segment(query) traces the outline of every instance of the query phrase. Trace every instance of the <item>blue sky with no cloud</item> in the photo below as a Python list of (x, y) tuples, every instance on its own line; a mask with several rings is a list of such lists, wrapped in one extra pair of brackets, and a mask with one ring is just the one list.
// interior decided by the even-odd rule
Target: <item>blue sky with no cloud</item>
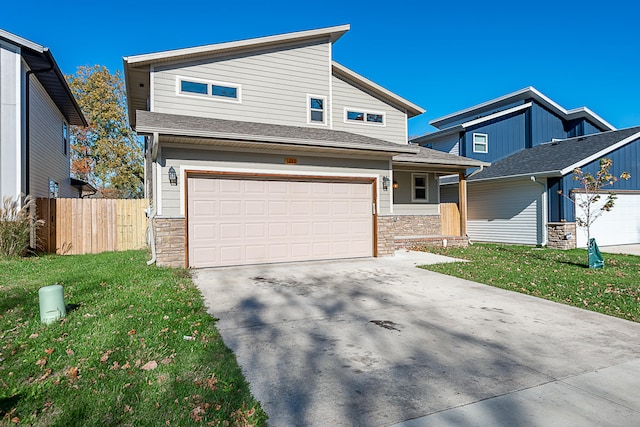
[(123, 56), (243, 39), (350, 23), (352, 29), (334, 44), (334, 59), (362, 75), (425, 108), (426, 113), (409, 121), (409, 135), (418, 135), (435, 130), (427, 123), (433, 119), (528, 86), (533, 86), (567, 109), (586, 106), (618, 128), (640, 125), (640, 28), (637, 23), (640, 4), (634, 1), (495, 1), (324, 1), (217, 1), (148, 2), (115, 0), (107, 2), (77, 1), (54, 2), (37, 0), (5, 2), (0, 15), (0, 28), (49, 47), (64, 73), (73, 73), (77, 66), (98, 64), (121, 71)]

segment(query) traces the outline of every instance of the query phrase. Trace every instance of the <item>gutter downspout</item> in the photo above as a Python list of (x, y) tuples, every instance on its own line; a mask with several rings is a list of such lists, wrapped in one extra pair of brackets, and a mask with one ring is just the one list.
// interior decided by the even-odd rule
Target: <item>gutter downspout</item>
[[(155, 263), (157, 259), (155, 236), (153, 221), (156, 215), (156, 199), (160, 195), (154, 194), (155, 182), (152, 186), (152, 201), (151, 210), (148, 216), (149, 219), (148, 223), (149, 231), (148, 236), (149, 236), (152, 255), (151, 259), (147, 261), (147, 265), (151, 265)], [(150, 161), (150, 165), (151, 169), (150, 176), (154, 177), (153, 166), (157, 157), (157, 145), (159, 142), (159, 133), (154, 131), (152, 138), (151, 145), (148, 150), (148, 157)]]
[(547, 186), (543, 183), (537, 181), (535, 176), (530, 176), (530, 180), (534, 183), (541, 185), (543, 188), (543, 197), (542, 216), (543, 222), (542, 227), (542, 246), (548, 245), (548, 234), (546, 228), (547, 225), (545, 219), (547, 215), (547, 208), (546, 204), (547, 196)]

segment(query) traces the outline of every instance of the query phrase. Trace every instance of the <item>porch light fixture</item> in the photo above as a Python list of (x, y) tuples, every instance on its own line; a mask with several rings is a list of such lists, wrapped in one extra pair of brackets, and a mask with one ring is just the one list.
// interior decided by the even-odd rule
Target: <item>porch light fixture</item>
[(172, 186), (177, 186), (177, 174), (174, 168), (172, 167), (170, 167), (168, 173), (169, 181)]
[(387, 191), (389, 188), (390, 178), (387, 176), (383, 176), (382, 179), (382, 186), (384, 191)]
[(398, 182), (394, 180), (393, 183), (393, 189), (398, 189), (399, 187), (399, 186)]

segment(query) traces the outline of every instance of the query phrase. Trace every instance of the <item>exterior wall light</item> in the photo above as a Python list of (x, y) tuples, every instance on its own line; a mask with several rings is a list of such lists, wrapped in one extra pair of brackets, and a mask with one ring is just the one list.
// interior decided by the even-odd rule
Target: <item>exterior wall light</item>
[(382, 179), (382, 186), (384, 191), (386, 191), (389, 189), (390, 179), (388, 176), (383, 176)]
[(393, 183), (393, 189), (398, 189), (399, 187), (399, 186), (398, 182), (394, 180)]
[(177, 186), (177, 174), (174, 168), (172, 167), (170, 167), (168, 173), (169, 181), (172, 186)]

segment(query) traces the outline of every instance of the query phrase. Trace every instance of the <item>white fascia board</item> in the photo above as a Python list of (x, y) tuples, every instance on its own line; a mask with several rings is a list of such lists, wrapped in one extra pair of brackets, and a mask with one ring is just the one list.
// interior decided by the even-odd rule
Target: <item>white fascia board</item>
[(35, 51), (39, 53), (43, 53), (48, 50), (48, 49), (43, 46), (23, 38), (7, 31), (0, 29), (0, 38), (4, 39), (21, 47), (27, 48), (31, 50)]
[(488, 121), (510, 114), (523, 110), (530, 108), (533, 103), (529, 102), (528, 103), (505, 110), (483, 117), (461, 124), (461, 126), (465, 129), (472, 126)]
[(581, 167), (608, 154), (609, 153), (623, 146), (640, 138), (640, 131), (594, 154), (581, 160), (578, 162), (565, 168), (560, 171), (563, 176), (571, 172), (576, 168)]
[(477, 182), (497, 180), (513, 179), (524, 178), (528, 178), (532, 177), (541, 178), (558, 177), (562, 176), (561, 171), (557, 170), (548, 171), (531, 173), (516, 174), (505, 176), (485, 178), (474, 179), (474, 180), (468, 182)]
[(425, 112), (426, 110), (419, 106), (403, 98), (355, 72), (340, 64), (335, 61), (332, 61), (333, 71), (343, 75), (355, 82), (369, 89), (387, 99), (387, 101), (391, 103), (406, 109), (407, 113), (411, 113), (410, 117), (416, 116)]
[(581, 107), (567, 111), (567, 118), (570, 119), (581, 117), (590, 119), (594, 121), (604, 127), (608, 128), (608, 130), (618, 130), (614, 126), (586, 107)]
[(280, 44), (292, 41), (308, 39), (316, 37), (329, 36), (332, 43), (337, 40), (350, 29), (350, 24), (303, 31), (235, 41), (173, 50), (123, 57), (125, 64), (132, 65), (143, 65), (152, 63), (169, 61), (178, 57), (187, 57), (214, 54), (222, 51), (226, 52), (241, 49), (248, 47), (260, 47), (265, 45)]

